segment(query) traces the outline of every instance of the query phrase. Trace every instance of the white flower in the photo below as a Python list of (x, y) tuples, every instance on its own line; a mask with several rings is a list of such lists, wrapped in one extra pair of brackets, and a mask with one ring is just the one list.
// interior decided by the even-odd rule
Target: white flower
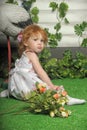
[(68, 113), (64, 111), (61, 112), (62, 117), (68, 117)]

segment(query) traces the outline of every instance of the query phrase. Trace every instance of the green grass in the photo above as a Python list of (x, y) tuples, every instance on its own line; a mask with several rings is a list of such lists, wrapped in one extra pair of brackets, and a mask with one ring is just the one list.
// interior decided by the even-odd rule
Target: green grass
[[(72, 115), (67, 118), (62, 118), (58, 117), (52, 118), (48, 115), (35, 114), (27, 112), (28, 111), (22, 111), (24, 108), (24, 106), (27, 110), (25, 102), (20, 101), (12, 98), (0, 98), (0, 130), (87, 130), (87, 103), (83, 105), (79, 105), (67, 106), (66, 107), (72, 111)], [(86, 78), (84, 79), (69, 79), (57, 80), (53, 80), (54, 83), (60, 85), (64, 85), (66, 90), (67, 90), (70, 96), (79, 98), (83, 98), (87, 100), (87, 80)]]

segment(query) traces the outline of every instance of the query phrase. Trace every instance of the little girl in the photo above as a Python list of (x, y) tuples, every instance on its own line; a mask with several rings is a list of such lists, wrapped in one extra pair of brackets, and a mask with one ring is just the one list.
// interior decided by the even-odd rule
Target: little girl
[[(59, 87), (53, 84), (47, 74), (42, 67), (39, 61), (38, 54), (43, 50), (46, 45), (48, 38), (47, 40), (47, 35), (44, 29), (43, 29), (37, 25), (33, 24), (26, 27), (22, 32), (19, 45), (19, 49), (20, 59), (17, 59), (15, 63), (15, 68), (10, 71), (9, 75), (9, 79), (8, 90), (3, 91), (0, 95), (1, 97), (5, 97), (9, 94), (18, 99), (23, 100), (23, 95), (29, 93), (29, 92), (34, 90), (36, 82), (42, 83), (46, 83), (48, 89), (54, 89), (58, 88), (59, 89), (63, 89), (63, 87)], [(86, 102), (84, 99), (80, 99), (72, 98), (69, 96), (68, 95), (69, 102), (66, 104), (71, 105), (78, 104), (82, 104)]]

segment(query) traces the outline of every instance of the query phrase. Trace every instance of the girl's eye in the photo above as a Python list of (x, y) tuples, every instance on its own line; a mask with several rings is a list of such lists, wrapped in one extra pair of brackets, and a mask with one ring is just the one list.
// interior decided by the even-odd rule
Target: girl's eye
[(34, 41), (37, 41), (39, 39), (35, 38)]
[(43, 38), (41, 41), (42, 42), (44, 42)]

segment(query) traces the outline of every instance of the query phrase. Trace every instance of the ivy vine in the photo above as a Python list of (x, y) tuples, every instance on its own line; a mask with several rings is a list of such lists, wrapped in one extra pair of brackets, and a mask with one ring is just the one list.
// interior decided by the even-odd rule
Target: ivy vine
[[(78, 24), (77, 23), (74, 27), (75, 34), (79, 37), (79, 44), (83, 47), (87, 47), (87, 22), (85, 21), (81, 22), (83, 23)], [(83, 40), (80, 40), (81, 39)]]

